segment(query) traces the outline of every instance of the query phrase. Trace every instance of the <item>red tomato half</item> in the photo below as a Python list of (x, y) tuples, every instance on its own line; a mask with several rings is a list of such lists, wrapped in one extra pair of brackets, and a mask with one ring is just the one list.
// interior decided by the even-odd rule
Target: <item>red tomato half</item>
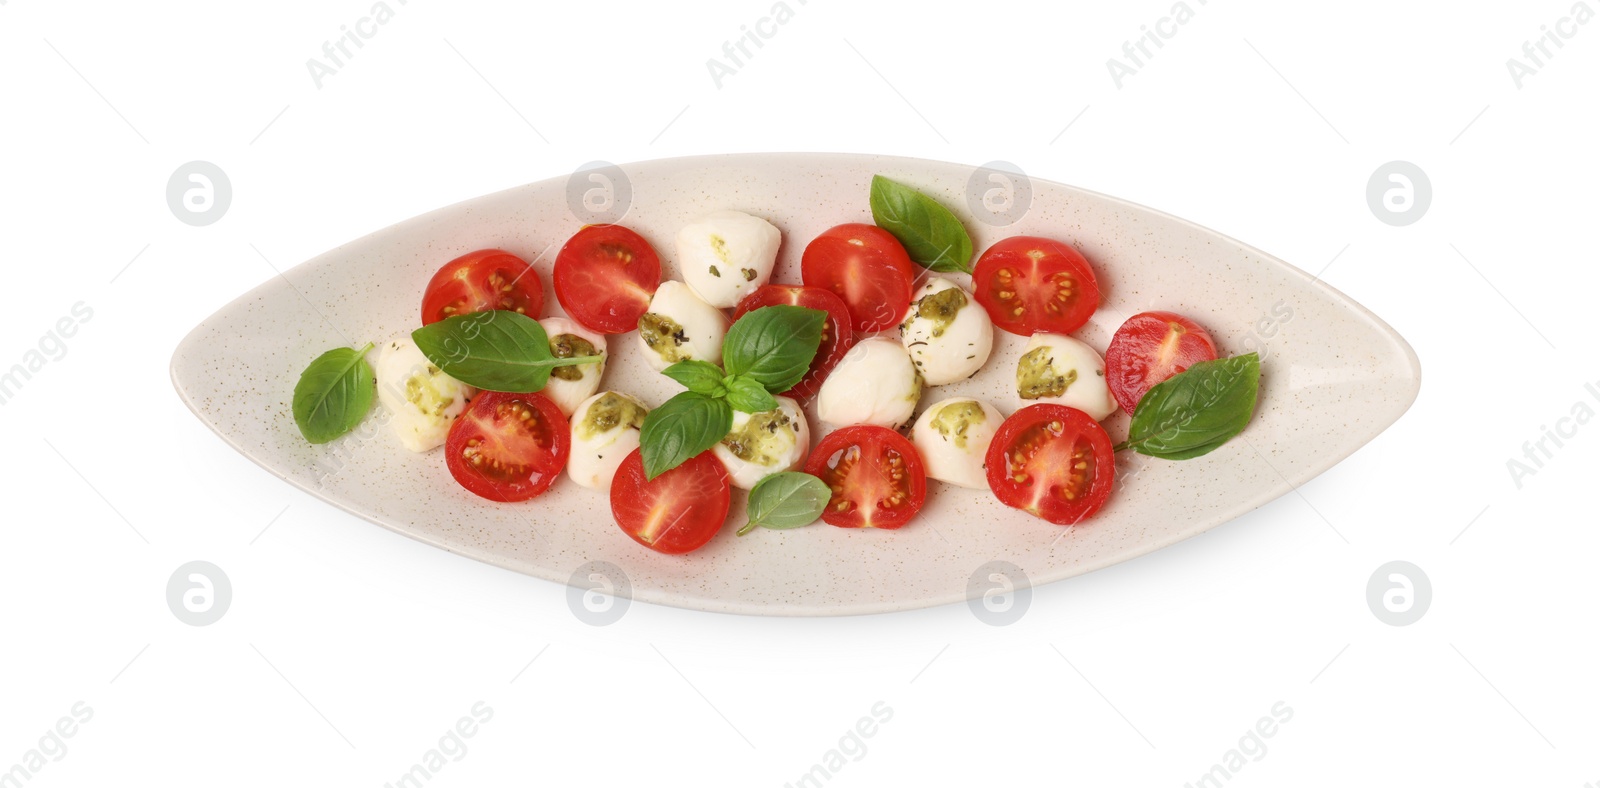
[(1086, 324), (1099, 305), (1099, 291), (1093, 271), (1085, 258), (1069, 245), (1045, 238), (1018, 236), (998, 241), (980, 256), (973, 273), (974, 295), (998, 327), (1013, 334), (1027, 336), (1040, 331), (1069, 334)]
[(569, 316), (590, 330), (605, 334), (618, 334), (636, 329), (640, 317), (647, 311), (651, 298), (661, 279), (660, 261), (653, 247), (637, 233), (620, 225), (587, 225), (573, 235), (560, 250), (554, 262), (553, 277), (557, 299)]
[(453, 477), (467, 490), (486, 499), (503, 502), (514, 502), (533, 498), (548, 489), (566, 465), (570, 449), (569, 425), (559, 408), (553, 401), (538, 393), (481, 392), (452, 426), (445, 446), (447, 465)]
[(1109, 387), (1118, 404), (1131, 415), (1138, 403), (1149, 389), (1199, 362), (1217, 359), (1216, 347), (1206, 331), (1192, 320), (1172, 312), (1152, 311), (1133, 316), (1116, 331), (1107, 351), (1106, 360)]
[(833, 492), (821, 519), (837, 527), (897, 529), (906, 524), (922, 507), (926, 492), (926, 475), (920, 455), (911, 443), (898, 432), (879, 426), (859, 425), (842, 428), (828, 434), (811, 454), (805, 471), (827, 483)]
[(1005, 420), (993, 438), (986, 456), (986, 472), (990, 488), (1001, 502), (1059, 525), (1073, 525), (1095, 514), (1105, 502), (1113, 488), (1114, 460), (1111, 441), (1103, 428), (1088, 415), (1076, 409), (1056, 404), (1037, 404), (1021, 409)]
[(543, 309), (544, 299), (543, 287), (537, 273), (519, 257), (497, 249), (472, 252), (452, 260), (436, 272), (426, 288), (422, 304), (422, 324), (427, 325), (453, 316), (493, 310), (510, 310), (538, 320)]
[(765, 285), (753, 292), (737, 305), (734, 315), (735, 321), (749, 312), (762, 307), (777, 305), (793, 305), (825, 311), (828, 317), (823, 326), (821, 343), (805, 377), (785, 393), (800, 400), (806, 400), (814, 395), (828, 374), (855, 342), (850, 314), (844, 303), (830, 291), (817, 287), (785, 285)]
[(634, 449), (619, 467), (610, 492), (613, 517), (622, 530), (640, 544), (662, 553), (681, 554), (701, 548), (721, 529), (726, 519), (731, 499), (728, 477), (723, 465), (709, 450), (650, 480), (646, 481), (640, 449)]
[(915, 274), (913, 264), (903, 247), (890, 233), (873, 225), (852, 223), (837, 226), (817, 236), (802, 253), (802, 280), (806, 285), (829, 290), (841, 299), (851, 314), (854, 331), (875, 332), (897, 325), (910, 305)]

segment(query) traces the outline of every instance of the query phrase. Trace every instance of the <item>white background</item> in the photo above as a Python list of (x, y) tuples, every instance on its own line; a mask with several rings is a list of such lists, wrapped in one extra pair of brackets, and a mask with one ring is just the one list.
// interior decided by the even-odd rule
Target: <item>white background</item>
[[(1505, 62), (1570, 10), (1570, 2), (1286, 4), (1212, 0), (1119, 90), (1105, 62), (1171, 10), (1168, 1), (937, 9), (812, 0), (719, 89), (705, 62), (771, 10), (769, 2), (533, 4), (412, 0), (319, 90), (304, 63), (369, 11), (369, 2), (55, 4), (0, 2), (0, 217), (6, 300), (0, 368), (16, 363), (79, 300), (94, 310), (67, 348), (0, 409), (5, 493), (0, 771), (11, 768), (79, 700), (95, 713), (28, 785), (383, 784), (399, 779), (479, 700), (495, 715), (429, 785), (550, 783), (774, 785), (796, 782), (881, 700), (894, 712), (828, 785), (1022, 783), (1182, 785), (1202, 777), (1280, 700), (1294, 715), (1229, 785), (1579, 785), (1600, 781), (1595, 485), (1600, 426), (1585, 426), (1518, 489), (1505, 465), (1581, 400), (1600, 410), (1583, 384), (1600, 380), (1594, 345), (1597, 24), (1589, 23), (1518, 89)], [(181, 406), (166, 377), (171, 349), (193, 324), (274, 272), (250, 244), (281, 268), (430, 208), (570, 171), (586, 162), (775, 149), (877, 152), (972, 163), (1009, 159), (1030, 173), (1151, 205), (1247, 241), (1322, 277), (1384, 317), (1417, 348), (1426, 380), (1413, 410), (1367, 447), (1299, 491), (1201, 537), (1109, 570), (1035, 590), (1028, 614), (1005, 629), (982, 625), (964, 605), (869, 618), (802, 621), (721, 616), (635, 604), (617, 625), (591, 628), (569, 612), (564, 588), (457, 558), (373, 526), (299, 494), (228, 449)], [(168, 575), (195, 558), (217, 563), (233, 581), (232, 608), (208, 628), (180, 624), (164, 602)], [(235, 199), (220, 223), (190, 228), (167, 209), (165, 183), (178, 165), (199, 158), (227, 171)], [(1391, 628), (1367, 609), (1366, 582), (1381, 563), (1413, 561), (1430, 577), (1435, 599), (1420, 623)], [(1364, 196), (1369, 175), (1399, 158), (1431, 176), (1433, 203), (1421, 222), (1399, 229), (1376, 221)]]

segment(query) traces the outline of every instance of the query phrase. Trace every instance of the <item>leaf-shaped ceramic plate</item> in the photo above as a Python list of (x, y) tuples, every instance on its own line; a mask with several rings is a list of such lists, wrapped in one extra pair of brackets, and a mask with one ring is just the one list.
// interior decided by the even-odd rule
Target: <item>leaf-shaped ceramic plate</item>
[[(652, 161), (544, 181), (440, 209), (343, 245), (261, 285), (207, 318), (177, 347), (170, 371), (179, 394), (196, 415), (238, 451), (292, 484), (357, 516), (460, 555), (564, 584), (590, 562), (606, 562), (626, 573), (633, 599), (712, 611), (782, 615), (838, 615), (901, 610), (964, 600), (975, 570), (992, 560), (1015, 564), (1035, 586), (1088, 572), (1173, 544), (1265, 504), (1337, 463), (1392, 424), (1413, 402), (1420, 383), (1418, 360), (1404, 339), (1378, 318), (1331, 287), (1265, 253), (1188, 222), (1113, 198), (1037, 179), (1026, 181), (961, 165), (883, 156), (827, 154), (751, 154)], [(1115, 492), (1097, 517), (1069, 531), (1002, 506), (987, 493), (930, 482), (927, 503), (915, 521), (899, 531), (846, 530), (823, 525), (737, 537), (744, 497), (737, 492), (729, 523), (705, 548), (686, 556), (655, 555), (626, 537), (610, 519), (608, 498), (562, 478), (541, 498), (511, 506), (480, 500), (455, 485), (439, 451), (413, 455), (386, 428), (381, 405), (358, 430), (332, 444), (311, 446), (298, 433), (290, 412), (290, 393), (304, 365), (328, 348), (407, 335), (417, 324), (421, 292), (435, 269), (471, 249), (500, 247), (534, 262), (546, 285), (547, 314), (560, 314), (548, 277), (555, 252), (577, 229), (627, 208), (622, 222), (647, 238), (662, 256), (665, 277), (677, 278), (673, 241), (678, 228), (707, 211), (732, 208), (763, 216), (784, 232), (774, 282), (797, 282), (801, 252), (810, 239), (840, 222), (870, 222), (869, 183), (875, 173), (912, 185), (951, 207), (969, 228), (979, 252), (1003, 237), (1025, 233), (1067, 240), (1083, 252), (1096, 269), (1104, 303), (1078, 337), (1103, 350), (1124, 318), (1151, 308), (1178, 311), (1206, 325), (1224, 353), (1261, 352), (1264, 372), (1257, 416), (1241, 436), (1208, 456), (1180, 463), (1121, 456)], [(923, 404), (959, 394), (986, 398), (1008, 413), (1017, 408), (1013, 372), (1025, 340), (998, 331), (995, 352), (976, 377), (926, 392)], [(604, 385), (659, 405), (679, 387), (644, 364), (634, 334), (614, 336)], [(1119, 414), (1106, 423), (1115, 441), (1126, 435), (1127, 418)]]

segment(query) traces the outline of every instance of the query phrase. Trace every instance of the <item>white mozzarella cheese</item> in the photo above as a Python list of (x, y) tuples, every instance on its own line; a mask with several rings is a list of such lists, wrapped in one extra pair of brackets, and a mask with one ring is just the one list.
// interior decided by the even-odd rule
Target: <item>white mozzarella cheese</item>
[(900, 343), (887, 337), (872, 337), (859, 342), (849, 350), (822, 385), (817, 399), (818, 415), (823, 421), (836, 426), (867, 424), (897, 428), (910, 421), (921, 394), (922, 381), (909, 355)]
[(383, 343), (375, 369), (376, 384), (379, 400), (391, 415), (390, 426), (405, 447), (416, 452), (427, 451), (444, 443), (455, 420), (465, 409), (475, 390), (452, 378), (433, 365), (408, 336)]
[(1023, 406), (1039, 403), (1053, 403), (1072, 407), (1082, 411), (1097, 421), (1103, 420), (1117, 410), (1118, 406), (1109, 389), (1104, 360), (1094, 348), (1070, 336), (1041, 332), (1032, 335), (1018, 364), (1016, 374), (1018, 394)]
[(714, 453), (729, 472), (731, 484), (742, 489), (751, 489), (762, 479), (772, 474), (797, 468), (804, 460), (810, 445), (809, 428), (804, 414), (796, 401), (788, 397), (778, 396), (778, 409), (755, 414), (735, 411), (731, 430), (723, 440), (712, 448)]
[(993, 437), (1005, 417), (994, 407), (985, 401), (970, 398), (951, 398), (930, 405), (918, 419), (912, 430), (911, 438), (922, 458), (928, 476), (951, 484), (974, 489), (988, 489), (985, 465), (985, 457)]
[(648, 312), (640, 318), (638, 336), (648, 363), (659, 372), (677, 361), (693, 358), (716, 364), (721, 362), (723, 340), (729, 325), (727, 316), (720, 310), (704, 301), (682, 282), (670, 280), (661, 283), (651, 300)]
[(648, 410), (642, 402), (628, 395), (606, 390), (587, 398), (575, 408), (570, 422), (571, 444), (567, 467), (568, 475), (579, 485), (595, 490), (608, 491), (618, 468), (630, 453), (640, 445), (640, 429)]
[(972, 295), (950, 280), (932, 276), (919, 290), (899, 329), (901, 340), (928, 386), (936, 386), (963, 380), (977, 372), (989, 357), (994, 341), (994, 327), (985, 309), (973, 299)]
[(770, 279), (781, 239), (780, 231), (768, 221), (739, 211), (725, 210), (709, 214), (682, 228), (676, 236), (677, 261), (686, 283), (705, 301), (715, 307), (730, 308)]
[[(564, 415), (570, 417), (579, 403), (591, 396), (598, 390), (605, 367), (605, 360), (596, 363), (554, 368), (542, 393), (556, 403)], [(550, 317), (539, 321), (547, 334), (552, 354), (560, 358), (591, 355), (605, 355), (607, 346), (605, 337), (589, 330), (569, 319), (558, 317)]]

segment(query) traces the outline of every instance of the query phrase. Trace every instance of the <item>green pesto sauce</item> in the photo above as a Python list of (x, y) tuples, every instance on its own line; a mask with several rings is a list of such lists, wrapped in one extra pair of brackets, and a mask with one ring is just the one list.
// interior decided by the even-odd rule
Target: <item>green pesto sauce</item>
[(932, 337), (937, 338), (941, 336), (954, 320), (961, 309), (967, 306), (968, 300), (960, 287), (950, 287), (924, 297), (916, 302), (915, 316), (933, 322)]
[(729, 256), (726, 240), (720, 236), (712, 234), (709, 239), (712, 250), (719, 260), (726, 264), (731, 262)]
[(976, 401), (961, 401), (948, 404), (939, 410), (931, 421), (931, 426), (944, 438), (951, 441), (959, 448), (965, 449), (967, 444), (967, 433), (972, 426), (985, 424), (987, 417), (981, 406)]
[(911, 388), (906, 397), (907, 400), (914, 403), (919, 402), (921, 397), (924, 386), (924, 378), (918, 365), (914, 361), (913, 368), (913, 380)]
[(781, 408), (751, 415), (742, 427), (734, 429), (721, 442), (733, 455), (745, 461), (767, 466), (776, 465), (784, 455), (794, 447), (797, 439), (797, 429), (788, 415)]
[[(550, 351), (555, 358), (570, 358), (597, 355), (594, 345), (581, 337), (571, 334), (561, 334), (549, 339)], [(593, 365), (585, 364), (581, 365), (554, 367), (551, 371), (550, 375), (562, 380), (575, 381), (583, 379), (585, 368)]]
[(676, 362), (689, 357), (679, 350), (688, 340), (681, 325), (665, 315), (647, 312), (640, 317), (638, 328), (641, 337), (649, 347), (667, 362)]
[(405, 397), (419, 412), (437, 417), (442, 415), (454, 401), (454, 397), (448, 397), (438, 390), (434, 377), (440, 372), (436, 366), (428, 365), (426, 373), (414, 374), (405, 380)]
[(648, 411), (642, 406), (632, 399), (614, 392), (607, 392), (590, 406), (578, 430), (580, 437), (586, 440), (622, 425), (636, 429), (640, 429)]
[(1020, 398), (1027, 399), (1052, 398), (1061, 396), (1078, 379), (1076, 370), (1069, 370), (1064, 374), (1059, 373), (1052, 365), (1051, 347), (1041, 346), (1025, 354), (1019, 361), (1017, 371), (1017, 384)]

